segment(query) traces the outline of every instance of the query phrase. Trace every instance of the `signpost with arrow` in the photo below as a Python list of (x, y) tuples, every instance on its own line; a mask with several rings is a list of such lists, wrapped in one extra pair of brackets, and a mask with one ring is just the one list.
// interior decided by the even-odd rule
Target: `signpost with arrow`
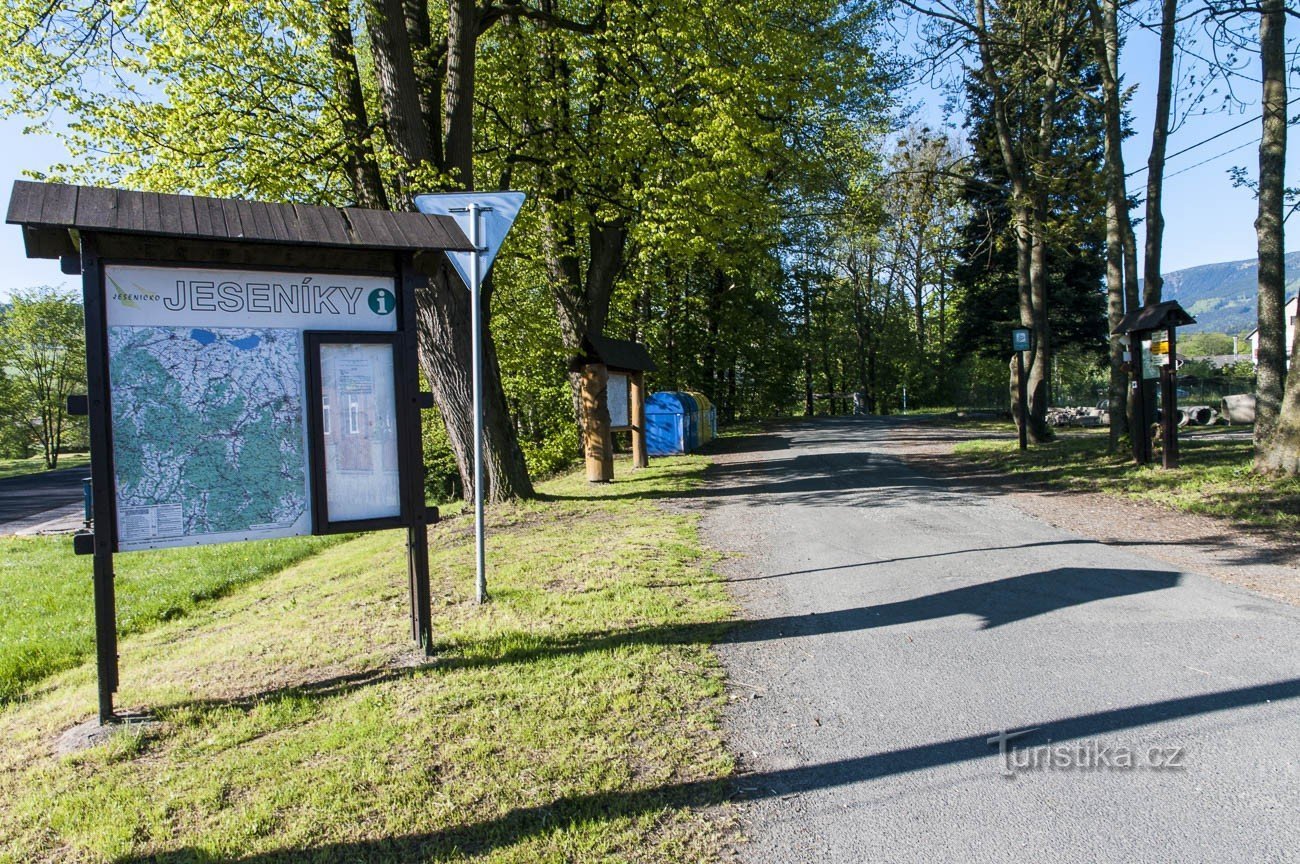
[(472, 356), (474, 499), (476, 566), (476, 596), (479, 604), (487, 600), (485, 557), (483, 482), (482, 318), (481, 297), (482, 284), (525, 199), (525, 193), (507, 191), (484, 193), (471, 192), (417, 195), (414, 200), (417, 211), (433, 215), (446, 215), (455, 218), (474, 248), (472, 252), (447, 252), (448, 259), (471, 293)]

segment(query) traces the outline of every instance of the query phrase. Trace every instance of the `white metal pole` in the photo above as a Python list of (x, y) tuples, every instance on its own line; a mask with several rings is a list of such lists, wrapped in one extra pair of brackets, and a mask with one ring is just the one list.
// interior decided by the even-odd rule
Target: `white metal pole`
[(481, 259), (483, 244), (480, 232), (480, 206), (476, 203), (469, 203), (468, 208), (470, 223), (469, 239), (474, 250), (470, 257), (470, 277), (473, 369), (472, 373), (474, 453), (474, 494), (476, 573), (476, 601), (483, 604), (487, 599), (485, 554), (483, 480), (483, 415), (482, 382)]

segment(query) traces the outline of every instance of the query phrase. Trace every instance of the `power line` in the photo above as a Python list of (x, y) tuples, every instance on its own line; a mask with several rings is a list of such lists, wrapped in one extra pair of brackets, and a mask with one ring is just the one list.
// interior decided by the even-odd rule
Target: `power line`
[[(1165, 161), (1175, 158), (1188, 152), (1253, 123), (1257, 122), (1263, 118), (1263, 113), (1260, 114), (1193, 144), (1165, 157)], [(1125, 175), (1126, 179), (1148, 170), (1148, 166), (1143, 166)], [(1288, 101), (1287, 108), (1299, 101), (1300, 101), (1300, 95)], [(1233, 149), (1242, 149), (1239, 147)]]
[(1171, 178), (1201, 166), (1249, 146), (1255, 145), (1259, 143), (1261, 139), (1256, 138), (1213, 156), (1169, 174), (1165, 175), (1165, 179)]

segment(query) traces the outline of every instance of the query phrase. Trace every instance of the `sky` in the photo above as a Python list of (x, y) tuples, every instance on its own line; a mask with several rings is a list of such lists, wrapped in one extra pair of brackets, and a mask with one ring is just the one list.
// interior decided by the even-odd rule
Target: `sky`
[[(1221, 95), (1208, 97), (1188, 116), (1184, 116), (1169, 136), (1162, 203), (1165, 226), (1162, 247), (1162, 272), (1166, 273), (1199, 265), (1256, 258), (1254, 222), (1257, 206), (1252, 189), (1234, 187), (1228, 170), (1235, 166), (1245, 167), (1252, 178), (1257, 174), (1260, 128), (1259, 83), (1242, 79), (1232, 85), (1238, 101), (1231, 110), (1221, 110)], [(1133, 134), (1123, 143), (1129, 195), (1145, 196), (1146, 166), (1154, 120), (1155, 89), (1158, 72), (1158, 34), (1144, 28), (1132, 27), (1121, 55), (1121, 74), (1126, 88), (1136, 86), (1129, 104)], [(944, 123), (942, 94), (921, 84), (911, 92), (911, 101), (920, 104), (916, 119), (936, 127)], [(1292, 184), (1300, 173), (1300, 144), (1293, 131), (1287, 159), (1287, 179)], [(1292, 236), (1287, 237), (1287, 251), (1300, 249), (1300, 224), (1288, 223)], [(1245, 122), (1244, 126), (1177, 156), (1179, 151)], [(1143, 256), (1145, 225), (1134, 225), (1140, 260)], [(1258, 79), (1257, 56), (1245, 73)], [(1131, 212), (1136, 221), (1145, 216), (1143, 203)], [(1297, 81), (1289, 81), (1293, 94), (1297, 92)], [(1194, 47), (1198, 54), (1207, 50), (1202, 46)], [(906, 38), (916, 40), (914, 29)]]
[[(1250, 122), (1243, 128), (1168, 160), (1164, 194), (1165, 231), (1162, 269), (1167, 272), (1204, 264), (1255, 257), (1255, 202), (1251, 189), (1234, 188), (1227, 172), (1232, 166), (1245, 166), (1255, 173), (1259, 122)], [(1130, 106), (1135, 134), (1125, 142), (1125, 163), (1130, 173), (1145, 166), (1152, 124), (1158, 43), (1155, 33), (1135, 28), (1121, 58), (1126, 83), (1138, 85)], [(0, 118), (0, 198), (6, 205), (12, 182), (26, 171), (41, 171), (69, 158), (56, 136), (23, 132), (32, 121), (22, 118)], [(57, 261), (26, 259), (18, 227), (2, 225), (0, 235), (0, 300), (9, 296), (14, 290), (41, 285), (76, 286), (76, 278), (62, 275)], [(1190, 117), (1170, 136), (1168, 150), (1170, 154), (1259, 115), (1258, 85), (1247, 81), (1237, 86), (1237, 95), (1247, 97), (1251, 104), (1234, 112)], [(920, 90), (911, 95), (923, 103), (919, 116), (934, 125), (942, 120), (941, 94)], [(1292, 183), (1300, 170), (1300, 140), (1289, 148), (1287, 175)], [(1130, 177), (1130, 193), (1145, 190), (1145, 172)], [(1300, 230), (1293, 229), (1287, 250), (1300, 249)], [(1139, 250), (1143, 246), (1143, 226), (1137, 226)]]
[[(13, 180), (24, 179), (23, 171), (40, 171), (69, 158), (67, 152), (55, 137), (47, 135), (24, 134), (24, 128), (32, 122), (24, 118), (0, 118), (0, 199), (6, 212)], [(0, 225), (0, 299), (7, 298), (14, 290), (44, 285), (77, 287), (79, 279), (61, 274), (58, 260), (26, 259), (20, 229), (16, 226)]]

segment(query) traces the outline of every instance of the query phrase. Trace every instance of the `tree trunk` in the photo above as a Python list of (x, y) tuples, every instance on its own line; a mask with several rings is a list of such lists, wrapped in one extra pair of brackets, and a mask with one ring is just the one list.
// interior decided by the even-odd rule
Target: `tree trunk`
[(335, 72), (335, 86), (338, 90), (340, 123), (347, 151), (345, 166), (356, 204), (361, 207), (372, 209), (388, 209), (388, 203), (370, 135), (368, 117), (357, 64), (350, 20), (344, 7), (331, 10), (329, 17), (329, 46)]
[[(1102, 78), (1103, 117), (1105, 126), (1104, 153), (1107, 190), (1106, 229), (1106, 269), (1108, 333), (1114, 332), (1125, 312), (1124, 273), (1124, 247), (1121, 211), (1127, 214), (1128, 202), (1124, 176), (1122, 95), (1120, 91), (1118, 66), (1119, 38), (1117, 9), (1119, 0), (1103, 0), (1102, 5), (1093, 7), (1094, 22), (1098, 25), (1097, 52)], [(1127, 412), (1128, 378), (1122, 367), (1124, 350), (1119, 335), (1109, 335), (1109, 447), (1114, 452), (1129, 429)]]
[(803, 320), (802, 340), (804, 387), (804, 416), (811, 417), (815, 414), (813, 376), (813, 361), (811, 353), (811, 308), (810, 289), (806, 275), (801, 280), (801, 293)]
[[(477, 10), (469, 0), (450, 2), (445, 74), (435, 73), (428, 38), (428, 14), (424, 0), (378, 0), (367, 9), (372, 54), (386, 129), (394, 148), (406, 163), (398, 180), (403, 197), (393, 204), (402, 209), (412, 207), (406, 170), (422, 165), (453, 173), (465, 188), (472, 188), (472, 131), (473, 70), (479, 20)], [(421, 362), (446, 428), (467, 497), (473, 493), (472, 342), (469, 293), (441, 256), (443, 263), (424, 262), (429, 280), (417, 294)], [(532, 487), (502, 387), (490, 322), (491, 281), (482, 291), (485, 498), (490, 501), (532, 495)], [(445, 82), (445, 102), (457, 111), (448, 110), (442, 131), (431, 126), (438, 118), (435, 97), (429, 89)], [(456, 145), (454, 150), (436, 146), (439, 134)]]
[(1148, 162), (1143, 295), (1143, 305), (1161, 302), (1162, 293), (1161, 256), (1164, 224), (1162, 212), (1162, 188), (1172, 95), (1174, 46), (1178, 0), (1162, 0), (1162, 18), (1155, 116)]
[[(1285, 40), (1286, 0), (1261, 0), (1260, 35), (1263, 115), (1259, 157), (1258, 216), (1255, 223), (1258, 249), (1258, 313), (1259, 353), (1257, 369), (1257, 400), (1254, 436), (1257, 470), (1295, 470), (1294, 452), (1298, 440), (1293, 431), (1300, 422), (1300, 418), (1288, 417), (1285, 428), (1279, 424), (1287, 357), (1285, 344), (1284, 297), (1285, 282), (1283, 214), (1287, 100)], [(1296, 389), (1294, 380), (1288, 390)]]
[[(1300, 473), (1300, 375), (1288, 375), (1281, 409), (1276, 429), (1263, 454), (1256, 457), (1256, 469), (1269, 472), (1279, 472), (1294, 476)], [(1300, 344), (1299, 338), (1290, 346), (1291, 356), (1295, 356), (1296, 345)]]
[[(458, 280), (443, 255), (438, 257), (426, 286), (418, 293), (418, 321), (421, 364), (448, 432), (449, 439), (467, 499), (473, 497), (473, 427), (471, 317), (470, 294)], [(493, 502), (533, 495), (533, 490), (504, 393), (489, 317), (490, 281), (483, 289), (483, 407), (485, 501)]]
[(385, 129), (391, 146), (403, 163), (399, 171), (399, 197), (404, 207), (417, 190), (410, 188), (408, 178), (410, 169), (425, 165), (435, 165), (433, 139), (437, 131), (428, 129), (421, 103), (421, 86), (417, 77), (414, 49), (406, 24), (406, 16), (402, 0), (375, 0), (367, 17), (369, 38), (373, 49), (375, 75), (385, 119)]
[[(1038, 341), (1046, 337), (1045, 314), (1040, 318), (1035, 311), (1035, 295), (1046, 296), (1045, 250), (1040, 250), (1039, 279), (1035, 282), (1034, 248), (1038, 240), (1035, 221), (1037, 195), (1032, 195), (1028, 174), (1022, 162), (1007, 116), (1006, 95), (997, 69), (986, 19), (986, 0), (975, 0), (974, 7), (981, 65), (980, 75), (989, 89), (993, 119), (999, 147), (1010, 185), (1013, 225), (1017, 248), (1017, 279), (1021, 325), (1033, 330)], [(1044, 371), (1049, 350), (1044, 340), (1035, 346), (1028, 379), (1030, 388), (1029, 435), (1036, 441), (1048, 440), (1051, 434), (1046, 424), (1046, 375)], [(1044, 100), (1044, 113), (1051, 109), (1050, 101)], [(1015, 399), (1016, 381), (1009, 382)]]
[(1027, 389), (1029, 401), (1029, 434), (1032, 441), (1038, 444), (1052, 439), (1052, 434), (1046, 422), (1050, 398), (1050, 374), (1051, 338), (1047, 310), (1048, 277), (1046, 247), (1042, 227), (1046, 212), (1046, 192), (1040, 189), (1036, 195), (1034, 222), (1036, 227), (1030, 259), (1030, 276), (1032, 303), (1032, 324), (1035, 336), (1035, 342), (1028, 374)]
[(474, 179), (472, 167), (473, 145), (473, 106), (478, 20), (478, 14), (474, 0), (448, 0), (447, 45), (443, 119), (443, 167), (462, 188), (474, 190)]
[(715, 267), (710, 285), (710, 290), (706, 313), (706, 336), (703, 354), (703, 372), (709, 391), (706, 395), (716, 400), (719, 391), (718, 347), (720, 323), (723, 313), (723, 300), (727, 287), (726, 273), (719, 267)]

